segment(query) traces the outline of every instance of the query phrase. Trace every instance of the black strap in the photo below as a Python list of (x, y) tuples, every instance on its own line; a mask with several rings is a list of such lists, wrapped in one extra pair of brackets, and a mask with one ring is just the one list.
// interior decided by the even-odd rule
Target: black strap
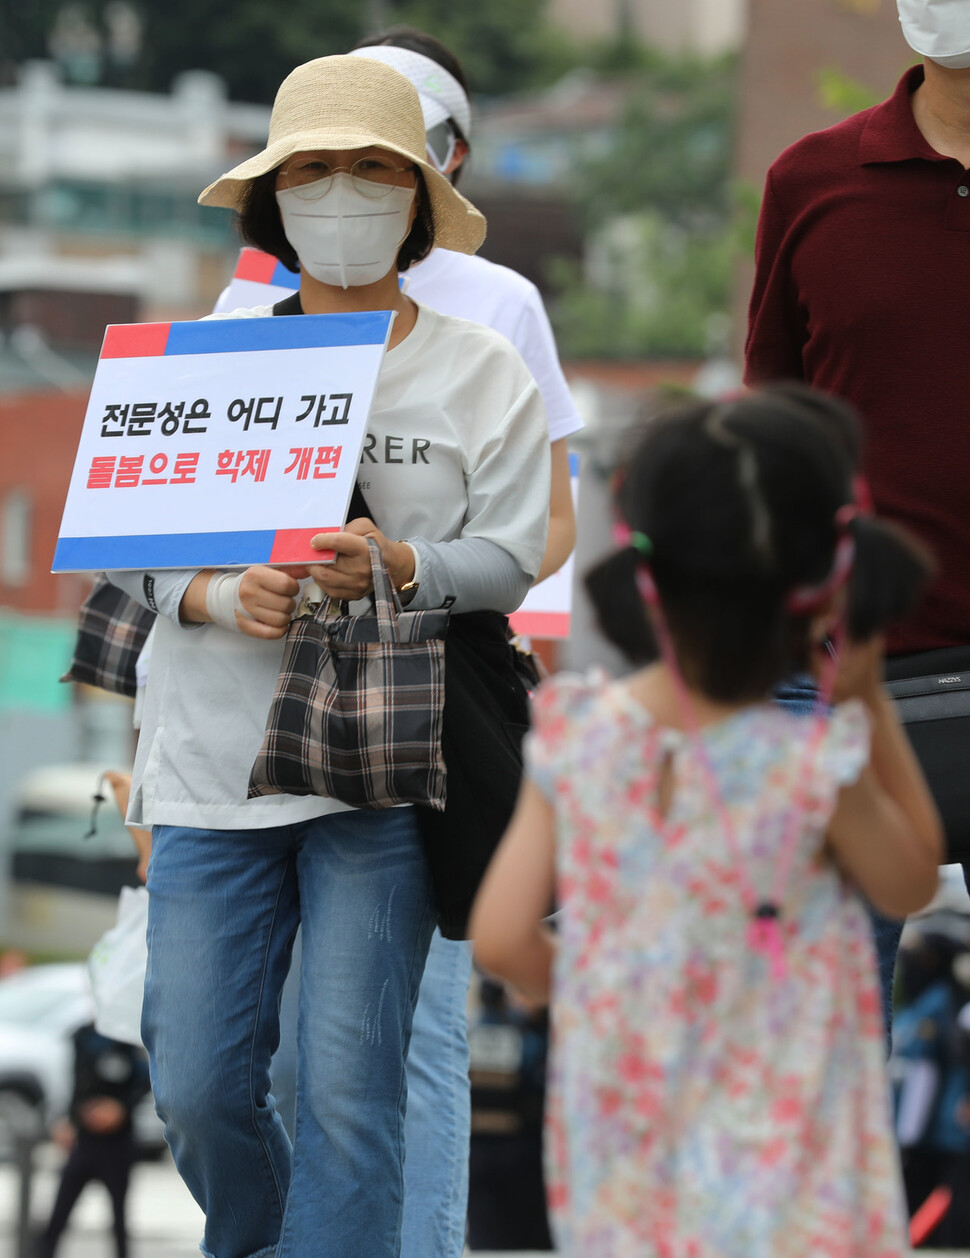
[(289, 296), (274, 304), (272, 312), (274, 316), (301, 315), (304, 313), (298, 289)]
[[(354, 519), (364, 517), (375, 519), (357, 483), (355, 482), (348, 510), (348, 519)], [(304, 313), (298, 289), (289, 296), (274, 304), (272, 311), (274, 316), (302, 315)]]

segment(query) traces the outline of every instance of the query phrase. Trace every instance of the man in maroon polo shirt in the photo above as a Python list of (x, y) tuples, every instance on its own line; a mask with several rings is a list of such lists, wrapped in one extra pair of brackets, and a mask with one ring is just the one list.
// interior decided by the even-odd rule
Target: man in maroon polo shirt
[[(940, 569), (916, 617), (891, 636), (888, 649), (893, 658), (970, 645), (970, 7), (947, 0), (897, 0), (904, 36), (925, 62), (908, 70), (890, 99), (831, 128), (804, 137), (780, 155), (768, 172), (756, 247), (756, 274), (750, 306), (745, 379), (750, 385), (797, 379), (850, 401), (863, 416), (866, 433), (865, 470), (878, 512), (907, 526), (932, 549)], [(885, 996), (889, 995), (900, 925), (876, 920), (876, 935)], [(910, 676), (934, 671), (915, 664)]]

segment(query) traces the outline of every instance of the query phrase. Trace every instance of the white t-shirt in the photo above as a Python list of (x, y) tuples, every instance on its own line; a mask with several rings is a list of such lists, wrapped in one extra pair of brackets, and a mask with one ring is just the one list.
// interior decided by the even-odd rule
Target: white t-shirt
[(426, 259), (410, 268), (403, 276), (405, 293), (416, 301), (442, 313), (484, 324), (505, 336), (517, 349), (536, 380), (545, 403), (551, 442), (567, 437), (583, 427), (561, 368), (552, 330), (538, 288), (518, 272), (478, 257), (436, 247)]
[[(546, 544), (550, 485), (548, 428), (538, 387), (517, 353), (502, 336), (484, 327), (421, 307), (412, 333), (386, 355), (376, 393), (360, 474), (361, 489), (379, 505), (383, 531), (390, 536), (439, 543), (466, 536), (487, 539), (509, 553), (529, 579), (538, 571)], [(333, 799), (280, 795), (246, 800), (248, 775), (260, 745), (283, 654), (283, 641), (266, 642), (210, 624), (186, 629), (164, 614), (156, 622), (128, 820), (139, 825), (167, 824), (222, 829), (248, 829), (296, 822), (345, 808)], [(156, 573), (157, 605), (170, 613), (191, 573)], [(143, 574), (111, 574), (137, 598)], [(234, 318), (271, 315), (272, 307), (232, 312)]]

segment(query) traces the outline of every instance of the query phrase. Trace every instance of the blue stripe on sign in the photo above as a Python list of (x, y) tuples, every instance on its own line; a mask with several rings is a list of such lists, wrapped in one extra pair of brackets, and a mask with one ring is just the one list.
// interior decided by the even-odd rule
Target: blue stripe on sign
[(78, 538), (60, 538), (57, 544), (51, 572), (95, 571), (106, 569), (130, 569), (224, 567), (268, 562), (276, 534), (275, 529), (258, 531)]
[(166, 356), (214, 353), (366, 345), (383, 345), (392, 315), (388, 310), (346, 314), (305, 315), (298, 318), (254, 318), (209, 320), (172, 323), (165, 351)]
[(278, 261), (269, 281), (270, 285), (296, 290), (300, 285), (300, 274), (289, 270), (283, 263)]
[(570, 451), (569, 458), (570, 475), (574, 477), (579, 474), (580, 466), (580, 459), (578, 454)]

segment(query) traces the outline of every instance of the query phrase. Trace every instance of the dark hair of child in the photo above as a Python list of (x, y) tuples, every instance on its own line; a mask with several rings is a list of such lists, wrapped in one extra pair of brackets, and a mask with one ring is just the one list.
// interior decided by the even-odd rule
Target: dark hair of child
[[(457, 80), (467, 97), (470, 93), (465, 74), (459, 60), (447, 47), (434, 37), (416, 28), (404, 24), (391, 27), (358, 42), (351, 51), (365, 47), (389, 46), (401, 48), (424, 55), (441, 66)], [(456, 138), (468, 144), (468, 140), (453, 117), (448, 120)], [(460, 166), (450, 174), (451, 183), (457, 186), (461, 170)]]
[[(649, 562), (686, 680), (715, 702), (760, 701), (785, 677), (810, 666), (812, 613), (793, 614), (786, 602), (794, 587), (821, 585), (832, 571), (838, 534), (836, 512), (854, 500), (853, 483), (862, 440), (854, 413), (842, 403), (801, 385), (774, 386), (727, 402), (698, 401), (653, 420), (642, 429), (617, 484), (614, 509), (631, 530), (650, 539)], [(926, 554), (902, 531), (862, 513), (848, 523), (856, 550), (849, 590), (848, 633), (855, 641), (865, 640), (911, 610), (931, 570)], [(592, 568), (585, 580), (604, 633), (636, 665), (656, 659), (657, 650), (635, 578), (640, 552), (628, 546)]]
[[(276, 169), (250, 181), (237, 222), (238, 233), (246, 243), (278, 258), (291, 271), (298, 272), (299, 264), (295, 251), (285, 235), (276, 195)], [(434, 241), (434, 225), (428, 196), (422, 174), (417, 171), (418, 207), (416, 217), (409, 234), (401, 244), (397, 258), (397, 269), (401, 273), (430, 254)]]

